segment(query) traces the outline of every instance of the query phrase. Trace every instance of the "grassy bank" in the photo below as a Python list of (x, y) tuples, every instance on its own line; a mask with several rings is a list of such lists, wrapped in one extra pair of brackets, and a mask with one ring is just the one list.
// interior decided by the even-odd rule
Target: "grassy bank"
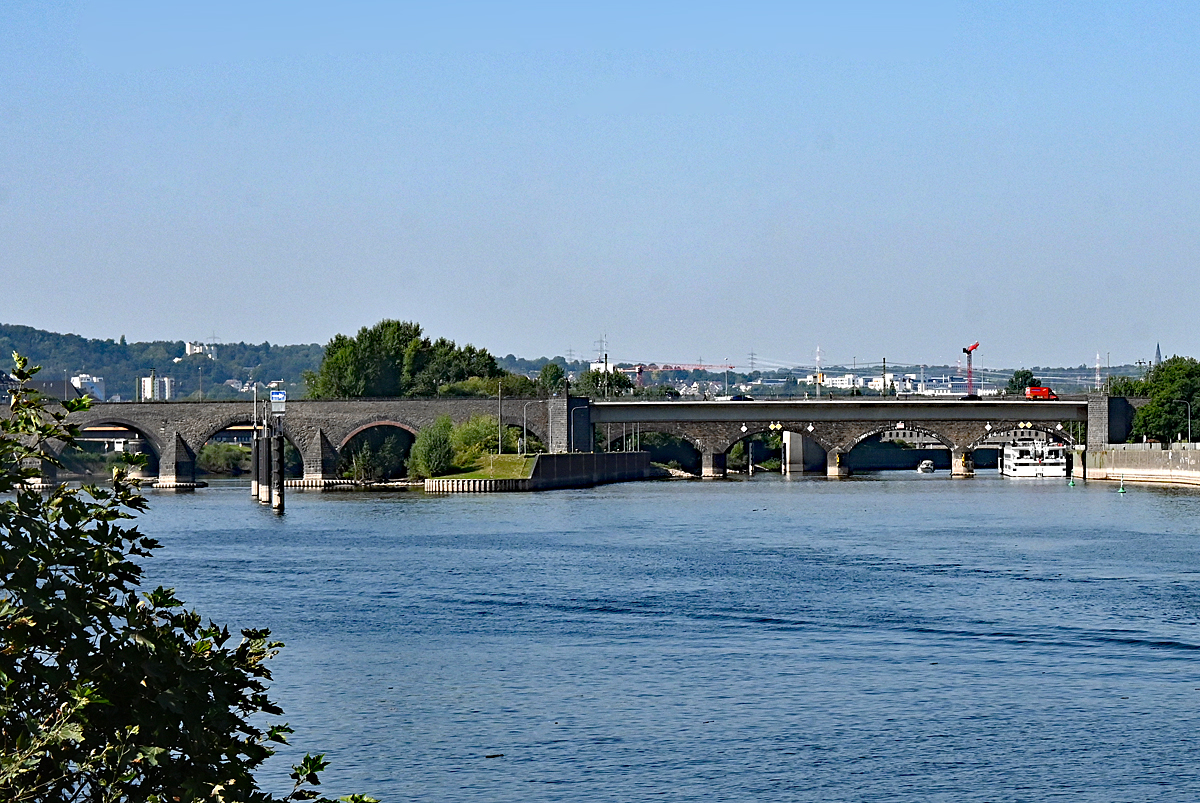
[(470, 466), (459, 466), (456, 472), (439, 476), (439, 478), (460, 479), (524, 479), (530, 477), (536, 457), (511, 454), (498, 455), (492, 454), (479, 457)]

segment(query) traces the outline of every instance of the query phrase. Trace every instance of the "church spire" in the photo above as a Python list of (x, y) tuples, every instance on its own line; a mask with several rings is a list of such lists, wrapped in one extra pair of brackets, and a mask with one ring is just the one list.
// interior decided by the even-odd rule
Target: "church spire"
[(1160, 344), (1156, 344), (1156, 352), (1154, 362), (1155, 366), (1161, 365), (1162, 361), (1161, 350)]

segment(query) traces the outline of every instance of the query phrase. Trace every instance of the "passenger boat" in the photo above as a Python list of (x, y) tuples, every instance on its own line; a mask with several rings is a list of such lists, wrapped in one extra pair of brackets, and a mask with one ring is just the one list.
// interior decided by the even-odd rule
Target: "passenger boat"
[(1002, 475), (1007, 477), (1030, 478), (1052, 477), (1065, 479), (1068, 469), (1067, 446), (1063, 444), (1029, 439), (1021, 439), (1005, 445), (1002, 451), (1000, 469)]
[(935, 469), (934, 461), (927, 459), (921, 461), (916, 470), (921, 473), (934, 473)]

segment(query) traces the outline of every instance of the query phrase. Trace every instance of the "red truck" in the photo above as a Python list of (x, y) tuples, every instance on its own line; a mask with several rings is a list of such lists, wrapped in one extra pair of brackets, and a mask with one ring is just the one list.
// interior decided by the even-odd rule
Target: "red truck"
[(1048, 387), (1035, 387), (1031, 386), (1025, 388), (1025, 398), (1029, 400), (1036, 400), (1040, 399), (1047, 400), (1057, 400), (1058, 396)]

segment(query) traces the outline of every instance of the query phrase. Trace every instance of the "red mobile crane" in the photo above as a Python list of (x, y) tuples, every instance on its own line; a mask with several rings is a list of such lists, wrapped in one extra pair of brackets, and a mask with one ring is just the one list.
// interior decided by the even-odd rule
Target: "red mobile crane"
[(975, 343), (961, 350), (967, 355), (967, 393), (968, 397), (976, 396), (974, 387), (973, 368), (973, 351), (979, 347), (979, 343), (977, 340)]

